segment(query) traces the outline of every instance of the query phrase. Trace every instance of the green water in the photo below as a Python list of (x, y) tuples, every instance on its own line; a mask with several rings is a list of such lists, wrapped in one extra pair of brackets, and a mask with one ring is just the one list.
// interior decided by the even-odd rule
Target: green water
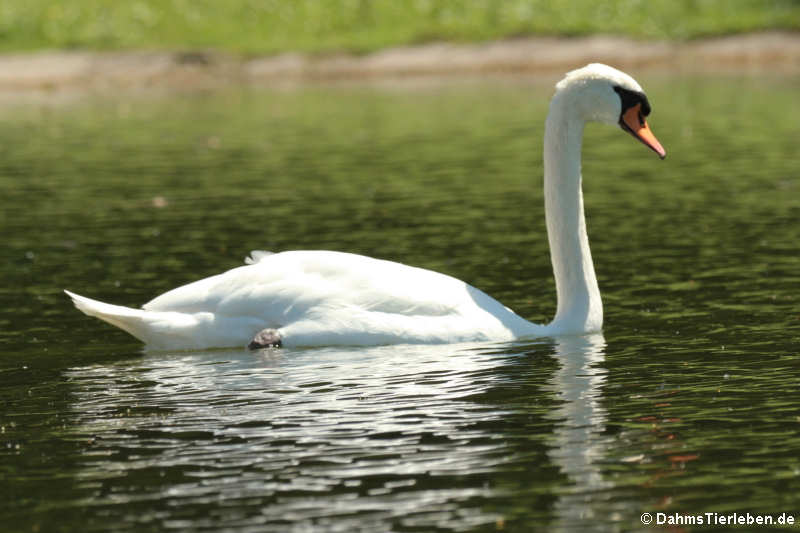
[(251, 249), (337, 249), (391, 259), (448, 273), (479, 287), (535, 322), (547, 322), (555, 309), (541, 192), (542, 127), (553, 80), (460, 82), (442, 84), (320, 87), (176, 94), (129, 93), (113, 96), (6, 98), (0, 110), (0, 226), (2, 233), (0, 340), (0, 530), (9, 531), (624, 531), (643, 529), (641, 513), (743, 513), (800, 515), (800, 180), (797, 150), (800, 79), (775, 76), (704, 78), (635, 73), (655, 108), (649, 124), (670, 154), (664, 162), (616, 128), (591, 125), (585, 134), (583, 167), (589, 235), (605, 306), (604, 335), (503, 345), (162, 353), (147, 353), (128, 335), (76, 311), (61, 292), (64, 287), (101, 300), (135, 306), (170, 288), (238, 265)]

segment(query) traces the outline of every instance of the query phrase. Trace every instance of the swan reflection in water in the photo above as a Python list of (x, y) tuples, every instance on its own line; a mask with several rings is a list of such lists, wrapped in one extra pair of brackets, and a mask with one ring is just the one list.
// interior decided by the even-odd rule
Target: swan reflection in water
[(556, 520), (554, 530), (572, 531), (581, 530), (590, 524), (593, 530), (602, 530), (602, 524), (609, 522), (613, 517), (606, 516), (595, 510), (594, 505), (597, 493), (612, 486), (610, 480), (604, 479), (599, 465), (605, 460), (610, 445), (607, 437), (602, 436), (609, 416), (601, 402), (607, 371), (602, 365), (605, 359), (606, 341), (601, 333), (578, 337), (565, 337), (558, 339), (554, 349), (560, 365), (550, 380), (549, 387), (564, 403), (549, 415), (557, 424), (554, 431), (552, 447), (548, 451), (549, 458), (568, 477), (569, 485), (563, 489), (555, 505)]
[[(73, 400), (82, 431), (99, 436), (81, 478), (108, 486), (109, 499), (94, 498), (124, 514), (124, 502), (153, 499), (154, 512), (197, 505), (198, 520), (204, 519), (206, 502), (225, 500), (246, 515), (257, 513), (265, 527), (287, 519), (296, 523), (334, 521), (338, 527), (371, 523), (379, 529), (394, 521), (426, 527), (467, 528), (502, 520), (516, 495), (503, 488), (503, 479), (525, 469), (524, 483), (532, 487), (542, 482), (536, 472), (557, 466), (563, 475), (552, 488), (559, 500), (547, 513), (558, 527), (565, 530), (592, 516), (592, 492), (607, 486), (597, 465), (607, 449), (601, 436), (607, 415), (599, 403), (606, 374), (601, 367), (605, 343), (601, 334), (533, 344), (418, 346), (359, 348), (280, 349), (148, 354), (142, 358), (71, 370), (70, 377), (79, 384)], [(152, 477), (153, 469), (165, 473), (162, 486), (141, 485), (150, 493), (137, 492), (135, 479)], [(531, 416), (521, 403), (545, 405), (533, 424), (526, 426)], [(535, 364), (529, 354), (548, 360), (555, 348), (557, 367)], [(563, 403), (549, 413), (546, 406), (555, 394)], [(519, 401), (506, 399), (509, 389), (523, 395)]]

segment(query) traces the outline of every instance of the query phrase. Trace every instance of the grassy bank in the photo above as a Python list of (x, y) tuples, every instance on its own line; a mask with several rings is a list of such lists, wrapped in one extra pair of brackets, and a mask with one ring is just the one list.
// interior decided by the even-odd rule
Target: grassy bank
[(682, 39), (772, 29), (800, 30), (800, 2), (793, 0), (547, 0), (224, 0), (132, 0), (126, 3), (115, 0), (28, 0), (24, 2), (7, 2), (0, 6), (0, 52), (45, 49), (92, 49), (96, 50), (212, 48), (246, 54), (265, 54), (288, 51), (322, 52), (342, 50), (364, 52), (386, 47), (437, 40), (480, 41), (524, 35), (583, 35), (599, 33), (654, 39)]

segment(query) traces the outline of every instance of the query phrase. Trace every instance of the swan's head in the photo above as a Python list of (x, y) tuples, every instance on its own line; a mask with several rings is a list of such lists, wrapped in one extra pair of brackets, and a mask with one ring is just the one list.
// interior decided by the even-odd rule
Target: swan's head
[(662, 159), (666, 156), (666, 152), (650, 129), (645, 119), (649, 115), (651, 108), (647, 98), (640, 85), (631, 77), (623, 72), (603, 64), (595, 63), (570, 72), (557, 84), (554, 100), (570, 108), (584, 121), (594, 121), (610, 124), (616, 124), (657, 153)]

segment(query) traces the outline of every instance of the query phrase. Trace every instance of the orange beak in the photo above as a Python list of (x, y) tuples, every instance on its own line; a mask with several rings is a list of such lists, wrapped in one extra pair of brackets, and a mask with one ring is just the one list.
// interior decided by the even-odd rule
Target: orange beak
[(636, 104), (627, 110), (622, 116), (620, 122), (621, 127), (658, 154), (661, 159), (666, 158), (666, 152), (654, 135), (647, 124), (645, 119), (640, 110), (642, 104)]

